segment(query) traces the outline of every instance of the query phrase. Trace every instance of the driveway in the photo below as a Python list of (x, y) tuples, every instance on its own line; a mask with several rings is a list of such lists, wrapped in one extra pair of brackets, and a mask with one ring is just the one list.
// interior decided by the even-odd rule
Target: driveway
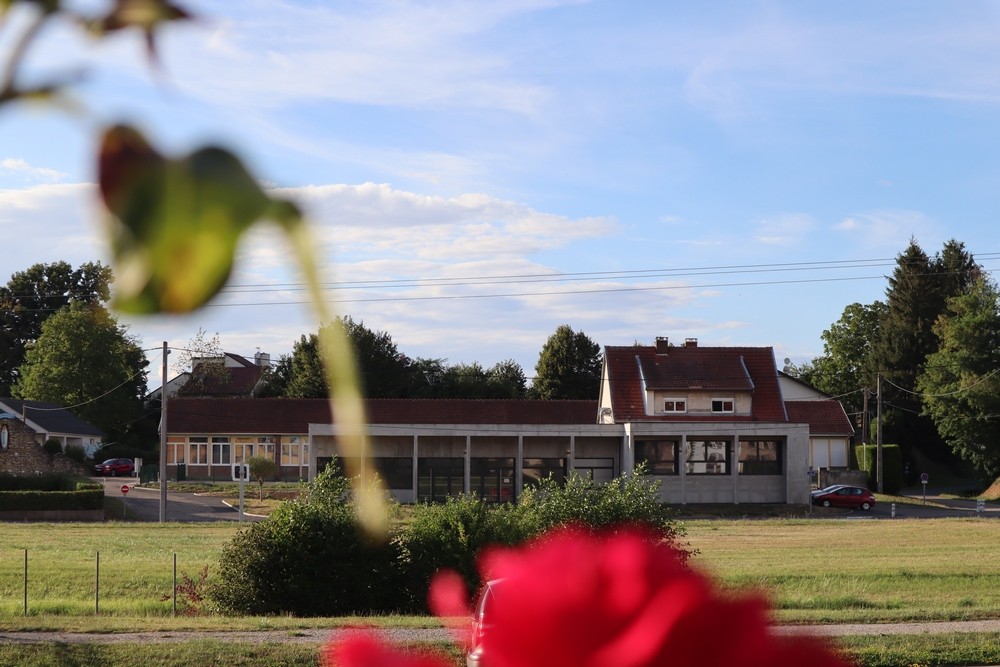
[[(166, 521), (174, 522), (240, 521), (238, 507), (230, 507), (219, 497), (167, 491)], [(124, 496), (124, 501), (130, 514), (139, 521), (158, 522), (160, 511), (160, 488), (147, 488), (135, 486), (139, 480), (135, 477), (95, 477), (95, 481), (103, 482), (108, 497), (122, 498), (121, 487), (127, 486), (129, 490)], [(254, 521), (260, 518), (245, 515), (243, 521)]]

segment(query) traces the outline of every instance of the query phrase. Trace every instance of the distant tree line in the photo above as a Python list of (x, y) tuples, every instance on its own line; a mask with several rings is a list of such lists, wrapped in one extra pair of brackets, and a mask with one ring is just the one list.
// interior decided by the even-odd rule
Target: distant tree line
[(970, 467), (986, 480), (1000, 476), (1000, 299), (996, 283), (960, 242), (950, 239), (936, 255), (930, 257), (913, 239), (899, 256), (885, 292), (885, 300), (848, 304), (839, 320), (821, 334), (825, 353), (792, 372), (817, 388), (840, 399), (859, 424), (872, 423), (865, 440), (875, 442), (876, 390), (881, 383), (883, 442), (899, 443), (905, 458), (911, 459), (918, 453), (940, 463)]
[[(370, 398), (452, 398), (475, 399), (597, 399), (602, 361), (600, 346), (582, 332), (576, 332), (567, 325), (559, 326), (542, 347), (531, 386), (521, 365), (512, 359), (504, 360), (486, 369), (479, 362), (450, 364), (442, 358), (412, 358), (402, 353), (388, 332), (372, 330), (349, 316), (325, 326), (343, 326), (352, 342), (359, 367), (363, 394)], [(281, 356), (268, 374), (261, 397), (320, 398), (329, 395), (319, 353), (319, 333), (301, 336), (294, 344), (292, 353)]]

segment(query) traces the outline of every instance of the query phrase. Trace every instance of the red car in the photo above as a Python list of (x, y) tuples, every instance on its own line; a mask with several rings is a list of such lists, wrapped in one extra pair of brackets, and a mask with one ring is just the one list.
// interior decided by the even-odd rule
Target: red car
[(866, 488), (857, 486), (845, 485), (835, 485), (811, 492), (811, 501), (813, 505), (819, 505), (825, 507), (843, 507), (868, 511), (873, 507), (876, 501), (874, 494)]
[(119, 476), (117, 475), (132, 476), (134, 471), (134, 467), (133, 460), (128, 458), (112, 458), (94, 466), (95, 475)]

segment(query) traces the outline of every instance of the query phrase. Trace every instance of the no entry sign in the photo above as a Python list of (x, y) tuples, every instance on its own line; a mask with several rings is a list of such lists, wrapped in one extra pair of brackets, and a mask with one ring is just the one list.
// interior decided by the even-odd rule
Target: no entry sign
[(128, 493), (129, 489), (128, 485), (122, 485), (120, 489), (122, 494), (124, 495)]

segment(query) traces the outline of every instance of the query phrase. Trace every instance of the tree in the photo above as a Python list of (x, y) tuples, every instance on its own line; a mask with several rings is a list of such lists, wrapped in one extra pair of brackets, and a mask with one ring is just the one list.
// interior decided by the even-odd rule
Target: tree
[(955, 454), (972, 464), (985, 479), (991, 480), (1000, 475), (1000, 393), (1000, 294), (994, 282), (982, 276), (965, 293), (949, 300), (947, 314), (939, 318), (934, 328), (940, 342), (938, 350), (928, 356), (923, 372), (918, 380), (918, 387), (923, 395), (924, 414), (929, 415), (941, 435)]
[(541, 351), (535, 369), (535, 377), (529, 393), (533, 398), (550, 400), (555, 399), (596, 399), (599, 393), (601, 366), (601, 355), (599, 346), (582, 332), (574, 332), (569, 325), (560, 325), (548, 339)]
[(800, 369), (799, 377), (825, 393), (839, 397), (849, 414), (856, 414), (862, 411), (864, 403), (863, 389), (875, 389), (876, 382), (873, 349), (880, 336), (881, 323), (886, 313), (885, 303), (877, 301), (868, 305), (853, 303), (845, 308), (839, 320), (821, 334), (824, 345), (824, 354)]
[(69, 263), (62, 261), (49, 264), (36, 264), (24, 271), (13, 274), (6, 286), (0, 287), (0, 395), (9, 395), (12, 387), (18, 379), (18, 369), (23, 364), (26, 348), (40, 336), (42, 323), (54, 313), (70, 303), (106, 303), (109, 298), (109, 286), (112, 280), (111, 269), (99, 263), (86, 263), (74, 270)]
[(251, 480), (257, 482), (259, 487), (259, 500), (263, 502), (263, 491), (264, 483), (274, 479), (278, 473), (279, 469), (278, 464), (271, 458), (264, 456), (253, 456), (246, 460), (248, 467)]
[(527, 394), (525, 373), (521, 365), (512, 359), (508, 359), (497, 363), (487, 371), (488, 381), (497, 398), (524, 398)]
[(184, 349), (180, 351), (175, 362), (175, 369), (182, 372), (187, 370), (190, 374), (188, 380), (181, 389), (181, 394), (187, 396), (203, 395), (207, 386), (214, 385), (225, 385), (231, 376), (225, 362), (225, 355), (218, 332), (209, 337), (204, 329), (200, 328)]
[(938, 349), (938, 341), (933, 329), (935, 321), (945, 312), (947, 300), (972, 281), (979, 269), (960, 243), (951, 241), (932, 260), (912, 238), (907, 249), (897, 257), (897, 264), (886, 291), (886, 309), (878, 342), (873, 351), (873, 359), (883, 378), (882, 394), (884, 410), (883, 440), (894, 441), (907, 449), (915, 447), (933, 458), (948, 457), (949, 451), (928, 417), (922, 414), (921, 400), (915, 391), (917, 378), (922, 372), (928, 356)]
[(25, 362), (19, 370), (20, 377), (14, 388), (14, 395), (22, 399), (52, 402), (68, 408), (103, 431), (111, 442), (139, 447), (141, 443), (135, 442), (132, 426), (142, 415), (148, 362), (140, 346), (104, 307), (82, 303), (72, 303), (48, 318), (42, 325), (39, 337), (27, 350)]
[(374, 331), (364, 326), (362, 321), (356, 322), (348, 315), (340, 321), (352, 343), (360, 374), (360, 382), (363, 393), (367, 398), (391, 398), (403, 396), (409, 383), (410, 361), (406, 356), (400, 353), (396, 344), (386, 331)]

